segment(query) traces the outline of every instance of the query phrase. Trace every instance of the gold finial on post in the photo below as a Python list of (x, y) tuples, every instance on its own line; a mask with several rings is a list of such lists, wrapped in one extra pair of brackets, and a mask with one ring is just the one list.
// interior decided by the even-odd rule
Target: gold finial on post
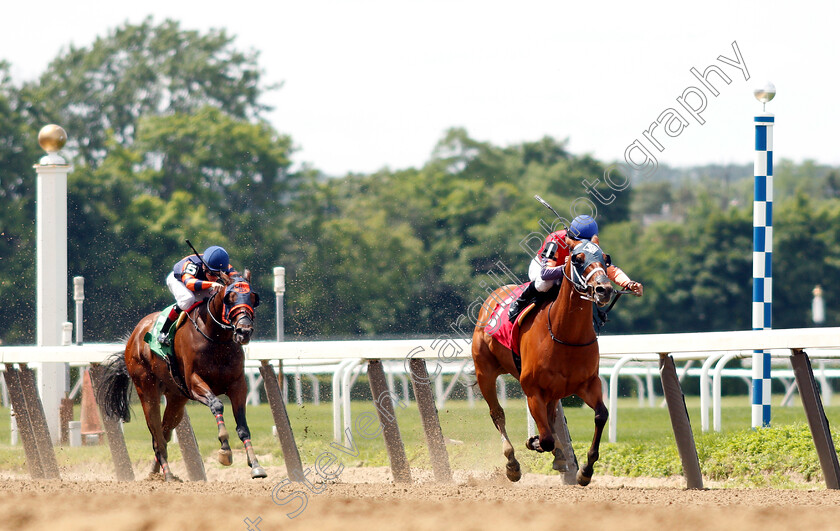
[(45, 126), (39, 131), (38, 138), (39, 145), (48, 154), (40, 160), (40, 165), (63, 165), (67, 163), (58, 153), (65, 145), (67, 141), (67, 133), (60, 125), (50, 124)]

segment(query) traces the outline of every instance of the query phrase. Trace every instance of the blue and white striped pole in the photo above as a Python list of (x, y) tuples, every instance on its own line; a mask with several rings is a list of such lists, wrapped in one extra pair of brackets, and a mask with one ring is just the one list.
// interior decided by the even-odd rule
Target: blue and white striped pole
[[(774, 115), (763, 111), (755, 116), (754, 210), (753, 291), (753, 330), (766, 330), (772, 328), (772, 263), (773, 145), (773, 135)], [(752, 376), (752, 428), (769, 426), (771, 418), (771, 363), (769, 351), (757, 350), (753, 353)], [(764, 104), (773, 99), (775, 95), (775, 87), (769, 82), (764, 88), (755, 90), (755, 97)]]

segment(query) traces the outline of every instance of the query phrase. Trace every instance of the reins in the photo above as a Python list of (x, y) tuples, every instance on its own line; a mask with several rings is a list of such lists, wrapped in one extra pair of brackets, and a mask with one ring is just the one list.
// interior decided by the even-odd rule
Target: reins
[(548, 310), (547, 320), (548, 324), (548, 329), (551, 337), (554, 342), (568, 346), (581, 347), (588, 346), (596, 342), (598, 338), (597, 333), (594, 339), (586, 343), (573, 343), (564, 341), (556, 337), (553, 333), (551, 322), (551, 313), (553, 305), (556, 300), (550, 303)]
[[(214, 315), (210, 307), (211, 300), (219, 293), (215, 292), (206, 302), (207, 311), (214, 323), (224, 330), (234, 329), (234, 325), (229, 325), (219, 322)], [(220, 341), (210, 337), (203, 331), (199, 327), (196, 320), (189, 313), (188, 316), (195, 328), (204, 338), (213, 343), (219, 344), (233, 342), (232, 338), (226, 341)]]

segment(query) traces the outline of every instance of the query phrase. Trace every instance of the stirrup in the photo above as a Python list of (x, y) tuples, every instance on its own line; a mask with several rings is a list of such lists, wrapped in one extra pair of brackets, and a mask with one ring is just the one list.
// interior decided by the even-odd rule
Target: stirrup
[(530, 298), (526, 299), (519, 298), (513, 302), (510, 306), (508, 313), (508, 317), (511, 322), (514, 322), (523, 309), (529, 305), (533, 301)]
[(171, 346), (171, 340), (168, 334), (161, 332), (158, 337), (158, 341), (161, 345), (166, 346)]

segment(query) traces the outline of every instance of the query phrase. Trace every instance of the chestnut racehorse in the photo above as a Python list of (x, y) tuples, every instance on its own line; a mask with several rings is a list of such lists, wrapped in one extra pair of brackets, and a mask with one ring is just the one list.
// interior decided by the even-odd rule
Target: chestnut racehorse
[[(125, 351), (114, 355), (105, 367), (104, 376), (97, 390), (97, 396), (107, 415), (129, 421), (129, 384), (133, 382), (138, 394), (152, 438), (155, 460), (150, 477), (162, 470), (166, 481), (178, 480), (171, 472), (167, 459), (167, 446), (173, 430), (183, 418), (184, 407), (188, 400), (196, 400), (208, 406), (216, 417), (221, 448), (217, 459), (225, 466), (232, 465), (232, 454), (223, 415), (224, 406), (217, 395), (226, 394), (230, 399), (239, 438), (243, 441), (252, 478), (265, 478), (267, 473), (259, 464), (251, 444), (245, 413), (245, 404), (248, 390), (244, 372), (244, 352), (242, 346), (250, 341), (253, 331), (254, 309), (259, 303), (259, 295), (250, 289), (250, 274), (247, 270), (244, 277), (230, 277), (223, 273), (220, 281), (226, 288), (215, 292), (203, 303), (196, 306), (188, 313), (189, 322), (185, 321), (176, 331), (173, 341), (174, 353), (171, 373), (167, 361), (151, 351), (143, 337), (152, 330), (158, 313), (149, 314), (138, 323), (127, 341)], [(166, 406), (162, 420), (160, 412), (161, 395), (166, 396)]]
[(515, 365), (512, 352), (489, 335), (485, 328), (497, 305), (509, 297), (514, 286), (504, 286), (496, 290), (483, 304), (473, 336), (472, 352), (478, 384), (490, 410), (490, 416), (503, 438), (503, 454), (507, 458), (506, 473), (511, 482), (521, 479), (520, 467), (505, 428), (505, 414), (497, 399), (496, 380), (499, 375), (510, 374), (519, 380), (539, 433), (525, 444), (527, 448), (540, 452), (555, 452), (555, 469), (564, 458), (560, 449), (555, 444), (559, 434), (553, 432), (558, 400), (574, 393), (595, 411), (595, 432), (585, 465), (577, 471), (576, 480), (581, 485), (588, 485), (593, 474), (593, 465), (597, 460), (601, 435), (608, 418), (608, 411), (602, 400), (602, 390), (599, 375), (599, 349), (593, 323), (593, 301), (600, 307), (607, 306), (614, 292), (605, 270), (608, 265), (600, 248), (593, 242), (567, 239), (571, 255), (564, 267), (564, 278), (556, 298), (533, 309), (521, 325), (519, 349), (521, 356), (521, 374)]

